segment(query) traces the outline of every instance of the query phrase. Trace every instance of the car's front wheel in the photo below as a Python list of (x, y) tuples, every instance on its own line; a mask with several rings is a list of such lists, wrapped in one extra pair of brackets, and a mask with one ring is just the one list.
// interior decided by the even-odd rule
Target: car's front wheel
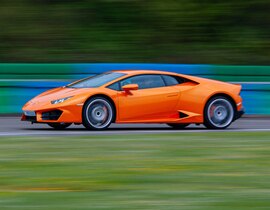
[(82, 115), (83, 119), (83, 124), (87, 129), (102, 130), (108, 128), (112, 122), (114, 118), (115, 113), (114, 112), (113, 106), (109, 100), (103, 97), (95, 97), (89, 100), (88, 100), (84, 106)]
[(222, 96), (218, 96), (209, 100), (206, 105), (204, 112), (204, 124), (207, 128), (214, 129), (224, 129), (228, 127), (233, 121), (235, 113), (235, 110), (232, 103), (228, 98)]
[(70, 123), (48, 123), (49, 126), (57, 130), (62, 130), (70, 126), (72, 124)]

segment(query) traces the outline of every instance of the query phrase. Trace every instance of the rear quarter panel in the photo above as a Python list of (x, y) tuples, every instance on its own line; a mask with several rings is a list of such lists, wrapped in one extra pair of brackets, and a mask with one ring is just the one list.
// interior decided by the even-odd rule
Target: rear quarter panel
[(224, 94), (228, 96), (232, 99), (236, 106), (238, 111), (242, 109), (242, 99), (240, 95), (241, 86), (223, 82), (207, 79), (190, 76), (186, 76), (186, 78), (198, 83), (197, 85), (183, 84), (178, 87), (181, 93), (180, 99), (179, 103), (177, 107), (178, 109), (198, 114), (197, 121), (195, 122), (203, 122), (203, 115), (205, 106), (209, 99), (214, 96), (220, 94)]

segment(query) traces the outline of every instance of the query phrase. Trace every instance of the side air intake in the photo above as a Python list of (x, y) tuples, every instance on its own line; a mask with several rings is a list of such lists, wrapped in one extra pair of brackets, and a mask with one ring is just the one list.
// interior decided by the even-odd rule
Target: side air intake
[(179, 112), (179, 117), (181, 118), (185, 118), (189, 116), (189, 115), (186, 114), (182, 112)]

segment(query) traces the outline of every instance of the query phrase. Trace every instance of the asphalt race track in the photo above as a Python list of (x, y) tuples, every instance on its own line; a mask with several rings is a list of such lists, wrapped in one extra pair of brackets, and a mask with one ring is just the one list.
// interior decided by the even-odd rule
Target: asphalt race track
[(77, 126), (73, 125), (63, 131), (54, 130), (45, 124), (32, 124), (28, 122), (21, 122), (19, 117), (6, 117), (0, 116), (0, 136), (15, 136), (50, 135), (59, 135), (63, 136), (76, 135), (105, 135), (128, 134), (145, 134), (164, 133), (187, 132), (239, 132), (244, 131), (242, 132), (254, 131), (258, 132), (263, 131), (270, 131), (270, 118), (243, 118), (233, 123), (230, 127), (225, 130), (208, 130), (202, 126), (198, 126), (192, 125), (182, 130), (176, 130), (172, 129), (166, 125), (160, 124), (122, 124), (124, 125), (116, 124), (112, 124), (108, 130), (104, 131), (91, 131), (87, 130), (82, 126)]

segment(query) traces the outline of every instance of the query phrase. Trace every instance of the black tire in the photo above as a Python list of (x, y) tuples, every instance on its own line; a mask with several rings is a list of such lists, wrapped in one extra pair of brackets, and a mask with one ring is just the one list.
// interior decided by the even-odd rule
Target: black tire
[(48, 125), (56, 130), (62, 130), (70, 126), (72, 124), (70, 123), (48, 123)]
[(171, 123), (166, 124), (174, 129), (183, 129), (190, 125), (191, 124), (186, 124), (180, 123), (182, 124), (174, 123), (176, 124), (172, 123)]
[(103, 97), (94, 97), (87, 101), (84, 106), (82, 114), (83, 124), (87, 129), (96, 130), (103, 130), (109, 127), (113, 120), (115, 116), (115, 111), (113, 106), (111, 102), (107, 99)]
[(235, 108), (231, 100), (223, 96), (217, 96), (215, 97), (214, 97), (208, 101), (205, 107), (204, 114), (204, 124), (207, 128), (212, 129), (224, 129), (230, 126), (233, 121), (235, 117)]

